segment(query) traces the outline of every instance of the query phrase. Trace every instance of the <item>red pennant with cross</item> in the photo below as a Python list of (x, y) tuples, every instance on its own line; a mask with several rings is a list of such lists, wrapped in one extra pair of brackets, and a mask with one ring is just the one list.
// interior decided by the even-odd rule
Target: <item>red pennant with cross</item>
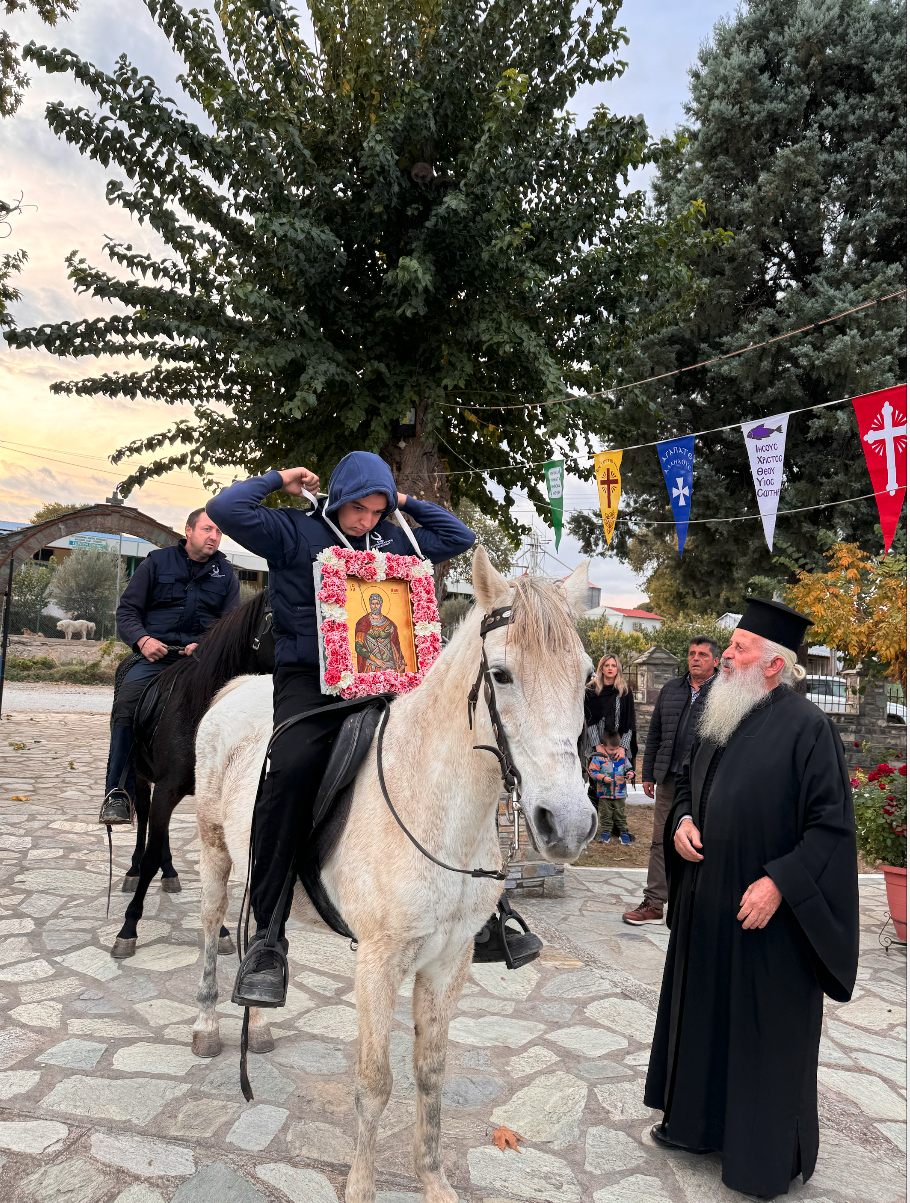
[(899, 385), (857, 397), (852, 400), (857, 419), (864, 452), (878, 507), (886, 551), (890, 548), (902, 510), (907, 486), (907, 385)]

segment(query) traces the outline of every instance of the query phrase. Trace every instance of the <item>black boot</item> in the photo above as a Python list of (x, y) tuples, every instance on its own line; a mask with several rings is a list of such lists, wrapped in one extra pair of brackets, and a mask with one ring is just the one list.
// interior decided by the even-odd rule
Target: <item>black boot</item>
[(282, 937), (275, 947), (264, 947), (267, 929), (259, 929), (255, 934), (239, 967), (232, 996), (232, 1002), (240, 1006), (275, 1008), (285, 1006), (289, 975), (287, 961), (288, 941)]
[(114, 726), (111, 730), (111, 738), (105, 786), (105, 797), (101, 807), (98, 822), (110, 825), (130, 825), (133, 820), (133, 798), (135, 778), (135, 770), (130, 761), (133, 739), (132, 727)]
[[(512, 909), (504, 892), (500, 899), (496, 910), (474, 939), (473, 961), (483, 963), (495, 962), (504, 963), (510, 969), (517, 969), (537, 958), (543, 947), (542, 941), (532, 933), (522, 917)], [(505, 926), (510, 921), (514, 922), (521, 930)]]

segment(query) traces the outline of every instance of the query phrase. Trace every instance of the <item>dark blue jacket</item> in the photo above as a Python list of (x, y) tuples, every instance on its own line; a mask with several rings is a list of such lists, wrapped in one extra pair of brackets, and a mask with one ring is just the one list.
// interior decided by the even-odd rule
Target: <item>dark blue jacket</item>
[[(390, 501), (383, 517), (368, 536), (348, 539), (352, 547), (413, 555), (413, 546), (395, 520), (387, 520), (396, 507), (397, 491), (390, 469), (377, 455), (358, 451), (345, 456), (332, 474), (327, 502), (321, 501), (318, 513), (289, 508), (269, 509), (260, 504), (267, 495), (283, 487), (279, 471), (232, 485), (206, 504), (207, 513), (223, 532), (249, 550), (269, 561), (269, 591), (276, 643), (276, 665), (319, 665), (313, 567), (319, 552), (340, 542), (322, 516), (324, 509), (337, 527), (336, 511), (342, 504), (376, 493), (383, 493)], [(472, 547), (475, 534), (450, 512), (437, 505), (409, 497), (402, 509), (421, 525), (413, 532), (424, 556), (434, 563), (441, 563)]]
[(152, 551), (139, 565), (123, 593), (116, 614), (117, 628), (122, 641), (133, 647), (145, 636), (151, 636), (163, 643), (182, 646), (197, 642), (202, 633), (223, 614), (239, 606), (239, 583), (225, 555), (218, 550), (204, 565), (192, 565), (198, 571), (192, 572), (184, 538), (177, 545)]

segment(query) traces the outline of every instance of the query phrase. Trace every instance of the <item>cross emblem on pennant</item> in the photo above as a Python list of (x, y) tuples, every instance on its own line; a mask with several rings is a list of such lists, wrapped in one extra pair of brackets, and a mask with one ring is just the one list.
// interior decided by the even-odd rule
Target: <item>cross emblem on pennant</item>
[(618, 489), (621, 483), (619, 475), (615, 473), (608, 467), (604, 477), (599, 482), (600, 487), (606, 494), (608, 506), (612, 507), (614, 503), (613, 491)]
[[(893, 425), (892, 420), (895, 410), (887, 400), (875, 421), (880, 417), (882, 424), (879, 428), (874, 426), (864, 435), (864, 441), (872, 445), (880, 442), (884, 444), (887, 472), (887, 479), (885, 487), (890, 496), (897, 492), (898, 486), (895, 450), (895, 442), (901, 436), (906, 440), (907, 430), (906, 419), (903, 415), (903, 425)], [(900, 414), (897, 421), (901, 420)]]
[(674, 500), (678, 499), (679, 506), (685, 506), (690, 492), (689, 488), (683, 484), (684, 477), (677, 477), (677, 486), (672, 489), (671, 495)]

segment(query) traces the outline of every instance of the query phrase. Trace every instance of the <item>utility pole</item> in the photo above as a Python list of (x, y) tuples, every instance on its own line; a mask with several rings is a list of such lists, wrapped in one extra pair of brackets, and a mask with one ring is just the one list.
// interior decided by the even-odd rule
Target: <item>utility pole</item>
[[(121, 529), (119, 536), (117, 570), (115, 612), (119, 605), (121, 572), (122, 562), (122, 545), (123, 533)], [(119, 495), (119, 487), (115, 486), (111, 496), (105, 500), (108, 505), (122, 505), (122, 500)], [(102, 639), (104, 635), (104, 631), (102, 629)], [(116, 633), (116, 623), (115, 625), (115, 635)]]

